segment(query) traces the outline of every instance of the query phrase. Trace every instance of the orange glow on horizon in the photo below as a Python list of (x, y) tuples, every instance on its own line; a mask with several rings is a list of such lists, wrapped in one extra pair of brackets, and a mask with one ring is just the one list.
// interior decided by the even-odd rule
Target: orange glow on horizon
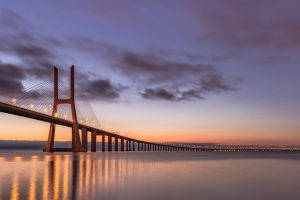
[[(151, 127), (152, 129), (140, 127), (125, 127), (122, 125), (116, 124), (114, 130), (106, 129), (105, 130), (118, 133), (123, 136), (129, 136), (137, 139), (161, 143), (165, 142), (200, 143), (211, 143), (234, 144), (249, 144), (294, 145), (299, 145), (298, 141), (299, 141), (297, 134), (292, 134), (287, 138), (285, 138), (281, 135), (272, 134), (273, 137), (267, 136), (271, 134), (270, 130), (263, 131), (259, 130), (248, 132), (242, 130), (242, 128), (234, 127), (237, 129), (227, 130), (221, 129), (219, 130), (215, 128), (211, 130), (207, 128), (201, 132), (194, 129), (189, 129), (183, 130), (177, 127), (174, 130), (162, 127)], [(46, 141), (48, 137), (49, 125), (48, 123), (36, 121), (19, 117), (3, 114), (0, 118), (4, 125), (2, 128), (0, 135), (0, 140), (17, 140), (40, 141)], [(71, 129), (66, 127), (58, 126), (55, 138), (55, 141), (71, 141)], [(26, 131), (26, 134), (24, 131), (24, 126)], [(16, 120), (18, 121), (16, 126)], [(90, 136), (88, 138), (90, 141)]]

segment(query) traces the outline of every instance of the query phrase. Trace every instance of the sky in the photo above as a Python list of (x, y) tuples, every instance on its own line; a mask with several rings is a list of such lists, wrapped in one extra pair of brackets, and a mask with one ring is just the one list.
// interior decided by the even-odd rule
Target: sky
[[(68, 66), (75, 64), (78, 85), (77, 94), (87, 99), (99, 121), (101, 128), (134, 137), (159, 142), (211, 142), (231, 144), (257, 144), (300, 145), (300, 78), (299, 56), (300, 50), (300, 2), (295, 0), (155, 0), (149, 1), (126, 0), (112, 1), (108, 0), (74, 1), (1, 1), (0, 9), (0, 96), (7, 97), (25, 93), (26, 88), (25, 81), (38, 82), (47, 81), (52, 74), (54, 64), (59, 67), (61, 77), (68, 77)], [(1, 124), (0, 139), (29, 140), (47, 140), (49, 124), (0, 113)], [(58, 140), (67, 140), (71, 137), (68, 129), (59, 128)]]

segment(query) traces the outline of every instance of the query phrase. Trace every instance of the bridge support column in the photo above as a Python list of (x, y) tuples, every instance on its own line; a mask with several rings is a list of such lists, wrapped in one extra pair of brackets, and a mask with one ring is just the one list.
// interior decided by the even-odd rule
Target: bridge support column
[(112, 136), (108, 135), (108, 151), (111, 152), (112, 150)]
[(143, 151), (143, 142), (140, 142), (140, 151)]
[(74, 69), (74, 65), (71, 66), (70, 81), (70, 98), (66, 99), (60, 99), (58, 95), (58, 71), (57, 67), (54, 67), (54, 99), (53, 104), (52, 117), (57, 117), (57, 109), (59, 104), (69, 104), (71, 108), (72, 118), (72, 148), (53, 148), (54, 142), (55, 128), (55, 124), (50, 124), (50, 127), (47, 146), (44, 149), (45, 152), (64, 151), (78, 152), (82, 152), (86, 151), (80, 139), (79, 126), (78, 126), (76, 110), (75, 105), (75, 82)]
[(102, 133), (102, 152), (105, 152), (105, 133)]
[(129, 151), (129, 142), (130, 141), (126, 140), (126, 151)]
[(129, 151), (133, 150), (132, 149), (131, 145), (132, 145), (131, 141), (129, 140), (128, 142), (129, 146), (128, 144), (129, 148)]
[(45, 152), (53, 152), (54, 143), (55, 133), (55, 124), (50, 124), (50, 128), (48, 137), (48, 141), (46, 147), (42, 150)]
[(81, 131), (82, 135), (82, 146), (85, 150), (87, 153), (87, 132), (86, 128), (82, 128), (82, 133)]
[(134, 152), (135, 150), (135, 141), (132, 141), (132, 148)]
[(115, 137), (115, 150), (117, 153), (118, 149), (118, 139), (119, 138)]
[(96, 132), (94, 129), (91, 134), (91, 150), (92, 152), (96, 152)]
[(124, 151), (124, 140), (125, 139), (121, 138), (121, 151)]
[(138, 151), (142, 151), (140, 149), (140, 142), (138, 142)]

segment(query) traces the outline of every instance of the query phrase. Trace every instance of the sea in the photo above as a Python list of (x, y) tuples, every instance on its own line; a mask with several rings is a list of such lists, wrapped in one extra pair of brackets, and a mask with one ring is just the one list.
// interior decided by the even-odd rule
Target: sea
[(0, 150), (0, 200), (9, 200), (26, 199), (33, 200), (48, 199), (61, 200), (74, 199), (91, 200), (95, 199), (104, 200), (236, 200), (300, 200), (300, 153), (294, 152), (174, 152), (115, 152), (61, 153), (45, 153), (40, 150), (10, 150)]

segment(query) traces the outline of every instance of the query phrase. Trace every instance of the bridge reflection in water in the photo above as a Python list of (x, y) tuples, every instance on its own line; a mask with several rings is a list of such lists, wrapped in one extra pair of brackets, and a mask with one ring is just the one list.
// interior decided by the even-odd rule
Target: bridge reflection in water
[[(0, 158), (0, 164), (2, 172), (0, 172), (1, 181), (0, 182), (0, 200), (9, 199), (13, 200), (18, 199), (52, 199), (56, 200), (61, 199), (97, 199), (96, 194), (101, 192), (101, 197), (105, 197), (108, 192), (109, 187), (113, 185), (114, 189), (121, 189), (129, 181), (125, 178), (132, 176), (141, 165), (141, 161), (136, 160), (134, 161), (120, 158), (115, 154), (102, 153), (102, 155), (90, 154), (83, 154), (44, 155), (38, 156), (17, 156)], [(146, 171), (144, 167), (150, 167), (149, 163), (142, 168)]]
[(41, 152), (30, 152), (16, 153), (8, 152), (0, 152), (0, 200), (28, 199), (63, 200), (69, 199), (134, 200), (170, 199), (175, 200), (189, 199), (194, 200), (203, 199), (208, 200), (241, 199), (245, 200), (260, 199), (268, 200), (299, 199), (300, 176), (299, 172), (300, 164), (300, 154), (296, 152), (284, 153), (255, 153), (243, 152), (239, 153), (189, 152), (128, 152), (80, 153), (74, 154), (70, 153), (50, 154), (45, 155)]

